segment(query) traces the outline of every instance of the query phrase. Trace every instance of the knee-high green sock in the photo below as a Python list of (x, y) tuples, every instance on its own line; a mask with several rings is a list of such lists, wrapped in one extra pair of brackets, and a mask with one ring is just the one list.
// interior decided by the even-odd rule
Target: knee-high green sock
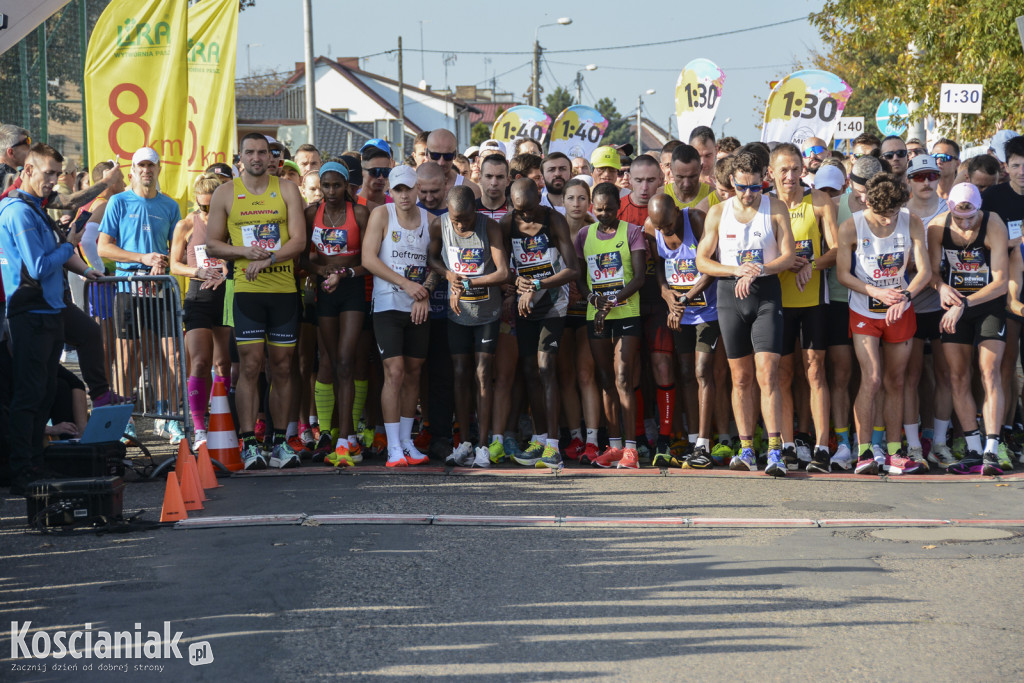
[(314, 397), (320, 428), (322, 432), (328, 432), (331, 430), (335, 408), (335, 396), (333, 383), (327, 384), (316, 381), (314, 385)]
[(354, 398), (352, 411), (353, 425), (358, 425), (359, 421), (362, 416), (366, 402), (368, 390), (368, 380), (354, 380)]

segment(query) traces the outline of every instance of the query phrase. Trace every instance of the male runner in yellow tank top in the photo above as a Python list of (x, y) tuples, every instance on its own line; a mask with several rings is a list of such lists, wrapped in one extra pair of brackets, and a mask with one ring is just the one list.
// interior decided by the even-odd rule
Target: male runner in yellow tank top
[(271, 391), (269, 404), (273, 423), (273, 450), (269, 465), (280, 468), (299, 466), (299, 456), (285, 440), (293, 387), (291, 367), (298, 335), (300, 304), (294, 277), (294, 259), (300, 255), (307, 242), (302, 199), (296, 186), (267, 174), (271, 151), (264, 136), (254, 133), (242, 137), (240, 155), (244, 170), (239, 178), (218, 188), (212, 198), (207, 229), (207, 252), (211, 256), (234, 262), (234, 330), (241, 363), (236, 393), (243, 462), (246, 469), (266, 469), (267, 462), (253, 431), (258, 406), (257, 377), (263, 365), (266, 344)]
[(673, 199), (679, 209), (688, 208), (693, 208), (712, 192), (711, 187), (707, 184), (701, 181), (702, 166), (699, 152), (689, 144), (681, 144), (673, 150), (671, 164), (672, 182), (665, 185), (664, 192)]
[[(779, 366), (779, 383), (782, 396), (782, 413), (783, 457), (788, 469), (794, 470), (802, 465), (811, 471), (830, 472), (829, 435), (829, 395), (825, 369), (825, 359), (827, 343), (827, 288), (823, 270), (835, 264), (836, 209), (827, 194), (802, 185), (803, 159), (799, 148), (788, 142), (777, 146), (771, 156), (770, 171), (778, 196), (788, 207), (797, 260), (790, 269), (779, 273), (783, 310), (783, 351)], [(810, 405), (816, 436), (814, 452), (812, 457), (808, 435), (800, 434), (794, 440), (793, 425), (794, 403), (793, 381), (796, 343), (799, 339), (806, 379), (810, 389)]]

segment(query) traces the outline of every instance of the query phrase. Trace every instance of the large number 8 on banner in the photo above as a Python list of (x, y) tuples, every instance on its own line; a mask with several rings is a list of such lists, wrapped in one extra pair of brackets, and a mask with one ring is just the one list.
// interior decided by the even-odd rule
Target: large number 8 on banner
[[(141, 117), (148, 110), (148, 99), (144, 91), (138, 85), (129, 83), (121, 83), (112, 90), (109, 97), (109, 109), (118, 116), (111, 125), (108, 131), (108, 139), (110, 147), (117, 155), (123, 158), (132, 158), (135, 149), (148, 144), (151, 132), (149, 124)], [(121, 127), (126, 124), (135, 124), (141, 129), (143, 136), (141, 144), (128, 150), (121, 146), (118, 140)], [(130, 92), (137, 98), (135, 112), (127, 113), (122, 110), (118, 102), (119, 96), (126, 92)]]

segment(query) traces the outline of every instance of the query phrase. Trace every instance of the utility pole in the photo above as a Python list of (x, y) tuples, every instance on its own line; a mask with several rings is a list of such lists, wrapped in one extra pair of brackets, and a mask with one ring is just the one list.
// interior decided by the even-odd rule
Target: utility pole
[(578, 71), (576, 75), (576, 104), (581, 104), (582, 96), (582, 73)]
[(304, 0), (303, 5), (304, 34), (305, 44), (305, 70), (306, 74), (305, 101), (307, 133), (307, 143), (314, 144), (316, 139), (315, 126), (315, 77), (313, 59), (313, 37), (311, 0)]
[(540, 64), (541, 48), (538, 39), (535, 39), (533, 54), (531, 95), (530, 104), (535, 107), (539, 107), (539, 92)]
[(642, 153), (641, 146), (641, 136), (642, 114), (642, 96), (638, 95), (636, 130), (636, 148), (635, 153), (638, 155)]
[(403, 55), (402, 36), (398, 36), (398, 79), (399, 83), (398, 87), (399, 107), (399, 138), (397, 142), (399, 152), (397, 159), (404, 163), (404, 134), (405, 123), (404, 108), (404, 88), (403, 65)]

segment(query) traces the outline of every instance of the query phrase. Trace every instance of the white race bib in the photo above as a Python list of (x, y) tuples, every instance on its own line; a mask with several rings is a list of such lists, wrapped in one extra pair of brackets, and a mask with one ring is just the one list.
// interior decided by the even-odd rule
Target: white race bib
[(281, 249), (280, 225), (276, 223), (269, 224), (241, 226), (243, 246), (248, 247), (256, 246), (268, 252), (275, 252)]
[(194, 252), (197, 265), (198, 268), (219, 268), (223, 263), (220, 259), (208, 257), (207, 253), (206, 244), (201, 245), (194, 245)]

